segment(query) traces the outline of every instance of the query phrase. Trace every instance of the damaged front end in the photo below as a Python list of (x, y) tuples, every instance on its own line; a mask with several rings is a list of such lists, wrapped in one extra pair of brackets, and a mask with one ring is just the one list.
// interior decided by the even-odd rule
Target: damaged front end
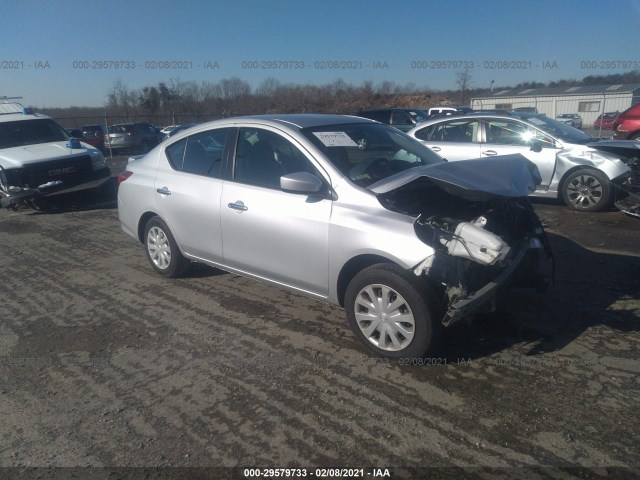
[(553, 283), (554, 269), (552, 253), (542, 226), (527, 197), (539, 180), (536, 167), (523, 157), (518, 155), (479, 161), (475, 160), (440, 165), (425, 170), (422, 175), (392, 189), (379, 188), (378, 199), (388, 209), (416, 217), (414, 228), (419, 239), (434, 249), (434, 253), (414, 267), (414, 273), (428, 280), (437, 291), (444, 309), (443, 324), (448, 326), (479, 311), (489, 311), (495, 307), (496, 296), (505, 285), (527, 287), (545, 290)]
[(640, 218), (640, 142), (636, 141), (613, 140), (588, 143), (589, 147), (616, 155), (624, 162), (629, 169), (627, 172), (612, 180), (612, 184), (616, 189), (616, 197), (615, 206), (626, 214)]
[(612, 183), (617, 188), (618, 192), (617, 196), (618, 198), (615, 202), (615, 206), (620, 210), (628, 215), (640, 218), (640, 156), (629, 159), (627, 164), (631, 170), (621, 178)]

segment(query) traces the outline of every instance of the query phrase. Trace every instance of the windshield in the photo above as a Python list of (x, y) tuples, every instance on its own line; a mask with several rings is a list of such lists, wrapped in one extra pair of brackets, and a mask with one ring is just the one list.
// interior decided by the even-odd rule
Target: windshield
[(524, 120), (554, 137), (569, 143), (575, 143), (582, 144), (594, 141), (594, 138), (583, 132), (582, 131), (568, 125), (545, 116), (545, 115), (521, 115), (515, 115)]
[(56, 122), (50, 119), (35, 119), (6, 122), (0, 123), (0, 148), (6, 148), (68, 140), (69, 136)]
[(386, 125), (376, 124), (346, 124), (307, 128), (302, 130), (303, 134), (322, 151), (329, 160), (346, 176), (357, 185), (365, 187), (399, 172), (417, 166), (437, 164), (446, 162), (427, 147), (394, 128)]

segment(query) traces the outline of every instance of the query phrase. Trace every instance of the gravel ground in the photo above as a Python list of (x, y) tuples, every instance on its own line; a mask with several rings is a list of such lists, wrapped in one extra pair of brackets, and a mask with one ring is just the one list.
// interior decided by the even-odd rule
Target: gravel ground
[[(425, 360), (424, 365), (402, 365), (369, 357), (349, 330), (342, 310), (305, 297), (204, 266), (195, 266), (183, 278), (168, 280), (156, 275), (148, 265), (141, 246), (120, 231), (114, 198), (85, 193), (51, 203), (46, 211), (0, 211), (3, 312), (0, 333), (0, 478), (171, 478), (246, 477), (243, 468), (304, 468), (310, 477), (330, 472), (315, 469), (334, 467), (361, 469), (366, 478), (389, 469), (390, 477), (503, 478), (631, 478), (640, 476), (639, 419), (640, 221), (616, 211), (591, 214), (577, 213), (550, 201), (534, 204), (548, 231), (557, 261), (556, 287), (544, 295), (513, 290), (497, 312), (447, 331), (444, 356)], [(125, 160), (119, 157), (110, 162), (115, 173), (123, 169)]]

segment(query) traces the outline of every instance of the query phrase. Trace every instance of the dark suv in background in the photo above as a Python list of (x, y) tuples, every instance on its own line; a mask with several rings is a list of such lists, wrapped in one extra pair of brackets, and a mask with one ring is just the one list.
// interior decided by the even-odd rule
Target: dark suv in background
[(637, 103), (617, 116), (613, 124), (614, 139), (619, 140), (635, 140), (640, 141), (640, 103)]
[(423, 110), (417, 109), (407, 109), (394, 108), (390, 109), (361, 110), (355, 115), (366, 118), (390, 125), (402, 131), (407, 131), (413, 128), (419, 123), (429, 119), (429, 114)]
[(156, 127), (150, 124), (141, 122), (137, 123), (120, 124), (109, 127), (109, 133), (104, 135), (105, 149), (115, 151), (125, 151), (139, 153), (146, 153), (158, 144), (161, 140), (163, 135)]

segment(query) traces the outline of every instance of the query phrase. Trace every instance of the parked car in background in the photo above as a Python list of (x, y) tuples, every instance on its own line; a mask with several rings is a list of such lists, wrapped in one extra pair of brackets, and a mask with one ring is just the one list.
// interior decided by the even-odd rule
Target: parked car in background
[(104, 151), (104, 134), (105, 134), (103, 126), (98, 124), (88, 125), (81, 126), (81, 130), (83, 134), (84, 141), (88, 143), (99, 150)]
[[(17, 103), (0, 102), (0, 202), (3, 207), (13, 207), (21, 202), (37, 200), (43, 197), (72, 191), (96, 188), (109, 181), (111, 173), (101, 152), (76, 138), (72, 138), (61, 126), (48, 116), (37, 114)], [(75, 135), (82, 132), (74, 131)]]
[(161, 133), (166, 136), (167, 135), (173, 130), (179, 126), (180, 125), (169, 125), (171, 126), (166, 126), (160, 129), (160, 133)]
[(510, 115), (478, 114), (445, 117), (425, 122), (407, 133), (450, 161), (473, 159), (483, 159), (501, 155), (521, 154), (535, 164), (540, 171), (541, 181), (532, 195), (536, 196), (562, 199), (570, 208), (581, 211), (598, 211), (607, 207), (613, 198), (613, 189), (610, 181), (624, 183), (630, 170), (630, 158), (637, 155), (637, 148), (624, 143), (599, 141), (579, 130), (540, 114), (515, 112)]
[(517, 107), (512, 109), (512, 112), (531, 113), (538, 113), (537, 108), (532, 106), (527, 106), (523, 107)]
[(364, 346), (377, 355), (393, 358), (417, 358), (435, 349), (441, 328), (451, 325), (490, 305), (507, 280), (546, 284), (543, 266), (549, 252), (544, 232), (526, 195), (536, 187), (537, 168), (521, 156), (478, 162), (447, 163), (429, 149), (394, 128), (368, 119), (334, 115), (270, 115), (232, 118), (205, 123), (179, 133), (146, 156), (130, 161), (119, 178), (118, 211), (122, 229), (142, 244), (152, 268), (162, 276), (177, 276), (195, 261), (284, 287), (344, 307), (351, 329)]
[(556, 120), (562, 123), (566, 124), (575, 128), (582, 128), (582, 119), (580, 115), (575, 113), (571, 114), (566, 113), (557, 115)]
[(162, 141), (164, 141), (178, 133), (184, 130), (192, 127), (198, 125), (198, 124), (193, 123), (191, 124), (186, 124), (173, 126), (173, 128), (167, 133), (163, 136)]
[[(450, 115), (452, 114), (459, 113), (457, 108), (451, 107), (432, 107), (427, 110), (427, 112), (429, 116), (440, 115)], [(468, 112), (464, 112), (462, 113), (466, 113)]]
[(119, 152), (124, 151), (140, 153), (146, 153), (158, 144), (162, 140), (162, 135), (156, 127), (147, 123), (140, 122), (136, 123), (120, 124), (109, 127), (109, 132), (104, 136), (105, 148)]
[(402, 131), (407, 131), (409, 130), (419, 123), (429, 119), (429, 114), (423, 110), (415, 109), (392, 108), (390, 109), (360, 110), (356, 115), (360, 117), (367, 118), (390, 125)]
[(620, 112), (606, 112), (598, 116), (594, 122), (593, 126), (595, 129), (612, 130), (614, 121), (617, 116)]
[(618, 115), (614, 121), (613, 127), (614, 135), (614, 139), (624, 140), (626, 139), (631, 140), (640, 141), (640, 103), (639, 102)]

